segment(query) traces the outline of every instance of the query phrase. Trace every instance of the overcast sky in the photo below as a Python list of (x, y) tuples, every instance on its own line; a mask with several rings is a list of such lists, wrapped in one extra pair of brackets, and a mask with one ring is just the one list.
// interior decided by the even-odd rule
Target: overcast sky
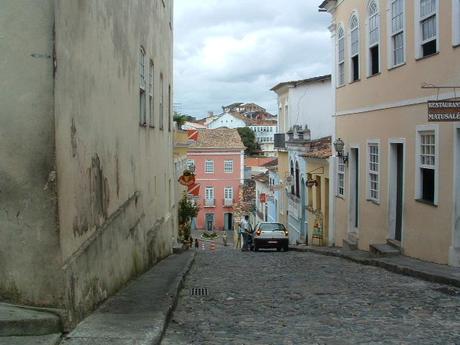
[(274, 114), (278, 113), (276, 94), (269, 90), (279, 82), (306, 78), (329, 73), (331, 68), (330, 34), (327, 28), (330, 22), (329, 14), (318, 12), (319, 0), (175, 0), (175, 40), (174, 59), (175, 93), (174, 102), (178, 111), (200, 118), (204, 117), (208, 111), (221, 112), (221, 106), (237, 102), (255, 102)]

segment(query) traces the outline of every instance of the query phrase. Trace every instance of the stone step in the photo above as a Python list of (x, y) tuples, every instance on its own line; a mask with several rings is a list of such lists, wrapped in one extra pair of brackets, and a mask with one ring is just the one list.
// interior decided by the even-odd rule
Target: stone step
[(31, 336), (18, 336), (4, 337), (0, 337), (0, 345), (58, 345), (61, 340), (61, 334), (49, 334), (51, 335)]
[(358, 246), (356, 242), (348, 240), (349, 239), (343, 239), (343, 248), (347, 250), (357, 250), (358, 248)]
[(61, 324), (60, 319), (57, 315), (47, 312), (36, 310), (26, 309), (26, 308), (4, 303), (0, 303), (0, 337), (21, 336), (34, 336), (47, 335), (61, 333)]
[(391, 245), (384, 243), (386, 244), (373, 244), (369, 245), (369, 251), (371, 255), (376, 256), (382, 257), (383, 256), (396, 256), (401, 254), (400, 250)]

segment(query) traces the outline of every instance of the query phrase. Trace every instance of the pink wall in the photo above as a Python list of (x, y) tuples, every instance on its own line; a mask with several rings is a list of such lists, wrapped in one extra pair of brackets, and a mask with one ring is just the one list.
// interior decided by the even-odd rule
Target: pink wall
[[(224, 188), (229, 187), (233, 187), (233, 193), (234, 205), (239, 203), (239, 190), (242, 177), (241, 164), (242, 152), (228, 150), (224, 152), (222, 149), (213, 151), (209, 149), (205, 151), (192, 150), (188, 154), (188, 159), (194, 161), (195, 167), (196, 180), (200, 185), (200, 193), (199, 197), (200, 211), (197, 217), (197, 229), (206, 229), (206, 214), (214, 214), (214, 230), (224, 230), (224, 213), (233, 213), (233, 207), (224, 207)], [(205, 207), (205, 193), (206, 187), (214, 187), (214, 191), (215, 207)], [(224, 173), (224, 160), (233, 160), (233, 173)], [(208, 159), (214, 161), (214, 173), (205, 173), (205, 163)]]

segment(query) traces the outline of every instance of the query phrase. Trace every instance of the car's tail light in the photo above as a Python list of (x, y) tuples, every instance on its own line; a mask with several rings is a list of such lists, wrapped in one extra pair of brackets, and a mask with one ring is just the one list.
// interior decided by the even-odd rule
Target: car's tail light
[(260, 229), (256, 231), (256, 235), (259, 236), (261, 235), (261, 230)]

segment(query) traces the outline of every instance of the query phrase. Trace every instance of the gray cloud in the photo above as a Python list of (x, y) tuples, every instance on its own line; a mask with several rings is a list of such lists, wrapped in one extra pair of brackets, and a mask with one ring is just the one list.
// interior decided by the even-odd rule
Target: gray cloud
[(327, 28), (330, 19), (327, 14), (317, 13), (317, 0), (285, 0), (284, 2), (271, 0), (175, 0), (175, 103), (179, 103), (178, 110), (202, 118), (208, 110), (220, 111), (220, 106), (237, 101), (246, 102), (256, 102), (276, 114), (276, 95), (268, 90), (280, 81), (305, 78), (330, 72), (330, 35)]

